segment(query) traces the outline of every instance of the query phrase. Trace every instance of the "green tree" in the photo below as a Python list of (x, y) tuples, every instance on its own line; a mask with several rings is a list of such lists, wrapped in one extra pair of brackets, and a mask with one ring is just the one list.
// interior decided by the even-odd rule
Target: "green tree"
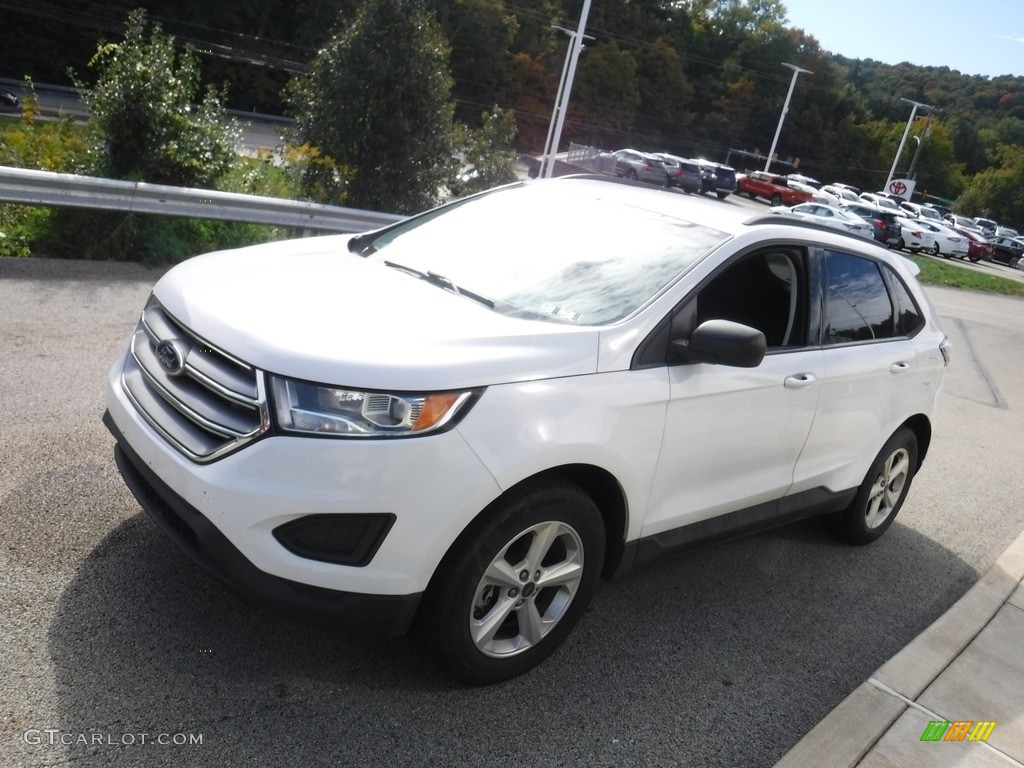
[[(574, 92), (578, 95), (579, 102), (585, 112), (585, 127), (576, 127), (573, 133), (586, 135), (588, 143), (600, 146), (608, 143), (615, 134), (625, 134), (632, 128), (640, 102), (636, 61), (629, 51), (624, 50), (614, 43), (596, 45), (580, 59)], [(611, 143), (620, 143), (624, 140), (620, 137)]]
[(1024, 187), (1024, 147), (1012, 145), (1003, 145), (997, 151), (998, 167), (989, 168), (974, 176), (964, 193), (957, 200), (956, 206), (957, 210), (970, 212), (974, 215), (984, 215), (1019, 229), (1024, 225), (1024, 195), (1021, 191)]
[(516, 131), (515, 119), (512, 112), (495, 107), (492, 111), (484, 113), (480, 118), (481, 128), (475, 129), (459, 128), (466, 134), (463, 140), (466, 167), (471, 169), (464, 179), (458, 179), (452, 190), (458, 194), (464, 195), (516, 181), (515, 162), (512, 146)]
[(518, 129), (515, 140), (515, 146), (525, 152), (541, 153), (545, 143), (552, 109), (556, 95), (557, 79), (536, 59), (522, 52), (513, 57), (509, 70), (509, 76), (504, 89), (499, 96), (499, 103), (515, 113)]
[(220, 92), (208, 86), (199, 104), (194, 105), (200, 90), (200, 73), (197, 56), (190, 46), (178, 55), (173, 37), (163, 33), (161, 26), (155, 23), (147, 40), (145, 11), (135, 10), (129, 15), (123, 42), (102, 44), (88, 65), (98, 73), (95, 85), (90, 88), (74, 77), (90, 113), (90, 126), (95, 135), (96, 165), (94, 171), (109, 177), (193, 187), (210, 187), (236, 163), (239, 132), (227, 119)]
[(380, 0), (364, 4), (351, 26), (334, 36), (312, 61), (307, 72), (291, 81), (285, 95), (295, 115), (295, 130), (299, 143), (308, 144), (333, 161), (350, 180), (327, 202), (401, 213), (414, 213), (438, 202), (440, 189), (452, 175), (455, 138), (447, 44), (433, 15), (426, 10), (422, 0)]

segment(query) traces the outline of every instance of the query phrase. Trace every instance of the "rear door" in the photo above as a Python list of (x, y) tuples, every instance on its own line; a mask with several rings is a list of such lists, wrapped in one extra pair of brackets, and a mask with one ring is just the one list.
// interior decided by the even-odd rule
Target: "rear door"
[(793, 492), (823, 487), (835, 493), (859, 486), (872, 460), (895, 429), (910, 415), (922, 411), (936, 373), (930, 366), (920, 364), (914, 337), (924, 324), (923, 317), (898, 275), (883, 262), (836, 250), (823, 250), (821, 256), (823, 292), (821, 332), (824, 371), (815, 421), (795, 470)]

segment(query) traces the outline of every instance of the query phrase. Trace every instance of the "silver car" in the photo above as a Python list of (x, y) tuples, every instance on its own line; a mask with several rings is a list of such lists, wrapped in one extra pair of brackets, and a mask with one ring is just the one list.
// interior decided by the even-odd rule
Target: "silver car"
[(859, 216), (837, 207), (815, 202), (799, 204), (791, 207), (775, 207), (770, 209), (771, 213), (814, 222), (869, 239), (874, 239), (874, 227)]
[(611, 154), (615, 159), (614, 172), (615, 176), (652, 183), (664, 186), (668, 184), (668, 174), (663, 162), (653, 155), (632, 149), (621, 149)]

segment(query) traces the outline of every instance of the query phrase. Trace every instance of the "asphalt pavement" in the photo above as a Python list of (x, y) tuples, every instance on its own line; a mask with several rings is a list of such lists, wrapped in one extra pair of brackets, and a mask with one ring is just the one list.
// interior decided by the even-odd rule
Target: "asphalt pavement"
[(953, 768), (957, 766), (1024, 767), (1024, 534), (1020, 535), (964, 597), (865, 681), (785, 755), (775, 768)]

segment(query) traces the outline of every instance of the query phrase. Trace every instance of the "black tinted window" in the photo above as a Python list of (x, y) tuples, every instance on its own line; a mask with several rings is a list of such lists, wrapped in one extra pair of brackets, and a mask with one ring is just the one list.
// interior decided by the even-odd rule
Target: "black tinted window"
[(826, 298), (824, 330), (824, 344), (834, 344), (890, 338), (894, 336), (894, 314), (892, 305), (878, 264), (872, 260), (839, 252), (826, 252)]
[(891, 270), (887, 269), (887, 273), (897, 311), (896, 324), (896, 335), (910, 336), (917, 332), (924, 324), (920, 311), (907, 288), (897, 275)]

